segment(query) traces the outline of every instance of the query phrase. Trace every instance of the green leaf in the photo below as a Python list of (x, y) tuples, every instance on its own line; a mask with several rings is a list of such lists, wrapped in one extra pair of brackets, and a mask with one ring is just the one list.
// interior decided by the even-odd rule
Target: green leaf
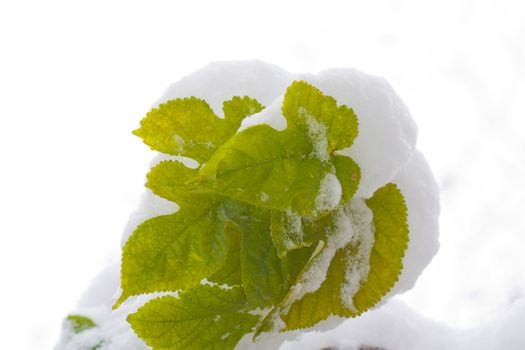
[(151, 110), (141, 122), (141, 127), (133, 133), (142, 138), (145, 143), (155, 150), (168, 154), (189, 157), (201, 163), (206, 162), (216, 150), (237, 131), (243, 118), (262, 110), (263, 106), (254, 99), (247, 97), (235, 97), (223, 103), (224, 118), (219, 118), (205, 101), (194, 97), (171, 100)]
[[(272, 214), (272, 238), (280, 258), (286, 256), (287, 252), (293, 250), (310, 245), (326, 238), (327, 228), (333, 227), (333, 215), (324, 215), (314, 220), (298, 215), (289, 209), (282, 211), (274, 210)], [(360, 177), (360, 170), (356, 163), (350, 158), (345, 156), (335, 155), (332, 159), (336, 169), (336, 174), (342, 186), (342, 202), (346, 203), (350, 201), (357, 189)]]
[(132, 295), (162, 291), (173, 291), (188, 288), (193, 286), (219, 269), (223, 264), (227, 251), (224, 229), (227, 218), (225, 212), (225, 203), (222, 199), (209, 196), (202, 198), (192, 205), (183, 206), (174, 214), (156, 217), (146, 221), (137, 228), (123, 247), (121, 279), (122, 295), (114, 306), (116, 307)]
[(74, 333), (78, 334), (79, 333), (92, 328), (97, 327), (97, 326), (94, 321), (87, 317), (82, 315), (69, 315), (66, 319), (72, 325)]
[[(283, 104), (282, 111), (288, 123), (288, 128), (298, 128), (306, 131), (317, 141), (323, 144), (327, 149), (321, 151), (330, 153), (336, 150), (340, 150), (351, 146), (358, 133), (358, 120), (353, 110), (345, 105), (337, 106), (337, 102), (334, 98), (325, 95), (318, 89), (303, 81), (295, 81), (288, 87)], [(328, 139), (326, 141), (322, 140), (324, 138)]]
[(366, 201), (374, 216), (373, 221), (375, 228), (375, 242), (370, 258), (370, 272), (367, 280), (361, 287), (354, 297), (354, 305), (360, 310), (366, 310), (374, 306), (383, 296), (387, 294), (397, 281), (403, 267), (402, 259), (408, 246), (409, 232), (407, 217), (407, 208), (405, 200), (399, 188), (394, 183), (389, 183), (376, 191), (372, 197)]
[[(334, 209), (348, 200), (355, 191), (359, 180), (359, 167), (349, 159), (345, 161), (342, 156), (334, 156), (332, 152), (351, 145), (357, 134), (357, 119), (352, 110), (344, 106), (337, 106), (333, 98), (323, 95), (318, 89), (304, 82), (294, 82), (287, 90), (283, 105), (283, 114), (286, 118), (288, 126), (285, 130), (278, 131), (266, 125), (255, 125), (236, 134), (218, 150), (200, 170), (198, 180), (202, 186), (222, 195), (260, 207), (281, 210), (290, 210), (302, 216), (315, 216)], [(343, 187), (341, 180), (346, 182)]]
[(241, 265), (240, 254), (240, 248), (242, 240), (242, 233), (239, 227), (231, 221), (227, 221), (225, 224), (225, 241), (228, 248), (225, 260), (223, 266), (208, 279), (211, 282), (221, 285), (226, 285), (233, 286), (242, 285)]
[(147, 176), (147, 181), (146, 186), (152, 190), (156, 195), (181, 205), (188, 203), (195, 202), (196, 198), (194, 197), (207, 193), (189, 182), (190, 180), (197, 176), (199, 170), (189, 168), (179, 161), (162, 161), (150, 170)]
[(324, 164), (320, 159), (307, 157), (312, 147), (306, 135), (298, 134), (294, 136), (291, 132), (283, 131), (278, 131), (266, 125), (256, 125), (241, 132), (230, 139), (210, 160), (200, 171), (200, 180), (202, 186), (222, 195), (254, 205), (262, 207), (283, 210), (288, 208), (302, 215), (311, 214), (315, 209), (316, 200), (322, 180), (331, 169), (330, 164)]
[(340, 155), (336, 155), (332, 157), (332, 160), (336, 170), (336, 175), (340, 182), (342, 189), (342, 203), (346, 204), (352, 199), (358, 187), (361, 175), (359, 166), (349, 157)]
[[(285, 324), (284, 330), (289, 330), (310, 327), (332, 315), (347, 317), (354, 317), (376, 305), (393, 286), (402, 270), (402, 261), (408, 242), (407, 211), (403, 196), (395, 184), (390, 183), (376, 191), (366, 203), (373, 215), (373, 230), (366, 228), (367, 216), (356, 204), (344, 207), (352, 219), (353, 240), (343, 248), (337, 250), (331, 262), (323, 282), (318, 289), (305, 295), (300, 300), (294, 300), (292, 293), (265, 318), (256, 334), (271, 330), (275, 319), (280, 318)], [(373, 245), (367, 249), (371, 241), (366, 233), (373, 234)], [(366, 271), (366, 278), (361, 277)]]
[(240, 253), (241, 259), (242, 280), (247, 299), (248, 308), (262, 308), (274, 305), (280, 301), (288, 292), (291, 286), (311, 254), (311, 249), (307, 248), (297, 250), (280, 259), (271, 238), (270, 227), (270, 220), (271, 214), (269, 210), (252, 207), (248, 207), (250, 210), (249, 215), (244, 215), (240, 225), (243, 233)]
[(154, 299), (142, 307), (135, 313), (128, 316), (128, 320), (136, 334), (155, 350), (171, 349), (198, 350), (204, 349), (217, 350), (224, 350), (233, 349), (244, 334), (251, 332), (259, 317), (250, 314), (245, 311), (246, 300), (242, 288), (236, 287), (229, 289), (222, 289), (216, 286), (201, 285), (181, 293), (178, 299), (172, 296), (167, 296)]
[(345, 273), (348, 266), (348, 257), (351, 253), (350, 247), (338, 250), (332, 259), (324, 281), (320, 287), (313, 293), (306, 294), (303, 298), (293, 303), (288, 312), (281, 314), (281, 318), (286, 324), (285, 330), (290, 330), (300, 328), (306, 328), (310, 327), (332, 315), (347, 316), (345, 317), (353, 316), (351, 312), (342, 303), (340, 290), (345, 281)]
[(223, 109), (225, 120), (229, 121), (231, 125), (232, 124), (236, 131), (240, 126), (243, 119), (259, 112), (264, 108), (257, 100), (246, 96), (242, 97), (236, 96), (231, 99), (223, 103)]

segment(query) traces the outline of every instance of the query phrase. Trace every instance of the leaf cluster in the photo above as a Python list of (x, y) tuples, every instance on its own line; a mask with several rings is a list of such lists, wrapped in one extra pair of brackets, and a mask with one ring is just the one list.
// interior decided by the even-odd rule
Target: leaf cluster
[(358, 134), (358, 118), (350, 107), (342, 105), (305, 81), (295, 81), (287, 89), (281, 109), (288, 126), (280, 132), (266, 125), (257, 125), (238, 131), (243, 119), (261, 111), (264, 107), (255, 99), (248, 97), (234, 97), (223, 104), (223, 118), (217, 116), (205, 101), (194, 97), (171, 100), (150, 111), (134, 133), (155, 151), (195, 159), (200, 165), (193, 169), (176, 160), (163, 161), (151, 169), (145, 185), (157, 195), (178, 204), (180, 208), (176, 213), (152, 218), (139, 225), (123, 247), (121, 278), (122, 293), (115, 308), (131, 296), (162, 291), (177, 292), (177, 296), (169, 295), (153, 299), (127, 318), (137, 335), (155, 349), (233, 349), (242, 337), (251, 332), (256, 337), (263, 333), (310, 327), (332, 315), (353, 317), (373, 307), (397, 281), (408, 239), (407, 210), (402, 194), (396, 186), (390, 183), (379, 189), (368, 199), (354, 198), (361, 176), (358, 164), (337, 151), (350, 147)]

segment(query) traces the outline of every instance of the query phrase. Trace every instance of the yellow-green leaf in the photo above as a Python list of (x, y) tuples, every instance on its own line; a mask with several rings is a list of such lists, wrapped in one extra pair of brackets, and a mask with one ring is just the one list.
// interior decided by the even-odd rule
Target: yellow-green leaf
[(237, 131), (243, 118), (262, 110), (263, 106), (254, 99), (247, 97), (242, 98), (236, 97), (229, 101), (224, 102), (223, 108), (224, 112), (224, 118), (219, 118), (204, 100), (192, 97), (168, 101), (151, 110), (141, 122), (140, 128), (134, 131), (134, 134), (142, 138), (145, 143), (155, 150), (168, 154), (189, 157), (201, 163), (207, 161), (214, 152)]
[(374, 306), (384, 295), (388, 293), (397, 281), (403, 267), (402, 259), (408, 246), (409, 232), (407, 217), (407, 208), (405, 200), (399, 188), (394, 183), (390, 183), (377, 190), (367, 202), (374, 215), (373, 221), (375, 228), (375, 242), (370, 257), (370, 270), (367, 281), (363, 283), (354, 297), (354, 304), (358, 310), (366, 310)]
[(202, 186), (222, 195), (260, 207), (281, 210), (290, 210), (302, 216), (316, 216), (334, 209), (348, 201), (355, 192), (359, 179), (359, 167), (350, 159), (346, 160), (341, 156), (334, 156), (333, 152), (350, 146), (357, 134), (357, 118), (350, 108), (337, 105), (334, 99), (321, 93), (318, 89), (304, 82), (294, 82), (287, 90), (283, 104), (283, 114), (287, 120), (287, 128), (280, 132), (266, 125), (255, 125), (236, 134), (215, 153), (199, 172), (198, 180)]
[(288, 208), (302, 215), (308, 215), (316, 211), (315, 204), (321, 183), (324, 178), (331, 170), (330, 164), (324, 163), (318, 158), (309, 158), (308, 154), (312, 152), (312, 146), (306, 134), (296, 134), (286, 131), (278, 131), (266, 125), (256, 125), (237, 134), (214, 154), (210, 160), (200, 171), (200, 181), (203, 187), (226, 196), (257, 206), (268, 208), (283, 210)]
[(264, 308), (278, 303), (286, 294), (311, 254), (311, 250), (307, 248), (296, 250), (281, 260), (278, 256), (277, 251), (272, 241), (270, 229), (270, 223), (271, 211), (246, 205), (246, 211), (237, 222), (242, 232), (242, 241), (240, 249), (240, 259), (243, 285), (249, 308)]
[[(305, 295), (300, 300), (294, 300), (292, 293), (268, 315), (258, 332), (271, 330), (274, 319), (278, 317), (285, 323), (284, 330), (289, 330), (310, 327), (332, 315), (336, 315), (344, 317), (354, 317), (376, 305), (381, 299), (393, 286), (402, 270), (402, 261), (408, 242), (408, 236), (407, 211), (403, 196), (395, 184), (390, 183), (376, 191), (366, 204), (373, 214), (373, 230), (364, 229), (373, 235), (373, 245), (369, 254), (366, 254), (366, 246), (371, 242), (363, 230), (362, 214), (353, 211), (351, 206), (344, 207), (352, 221), (353, 234), (359, 233), (344, 248), (338, 249), (331, 261), (324, 280), (318, 289)], [(365, 279), (355, 274), (360, 271), (368, 271)], [(363, 256), (369, 258), (363, 262)]]
[(341, 184), (342, 190), (342, 203), (346, 204), (352, 199), (358, 187), (361, 175), (359, 166), (349, 157), (340, 155), (336, 155), (332, 157), (332, 160), (336, 170), (336, 175), (339, 180)]
[(197, 203), (181, 207), (179, 211), (174, 214), (156, 217), (146, 221), (137, 228), (125, 244), (122, 255), (121, 283), (122, 293), (115, 306), (119, 305), (131, 295), (163, 291), (174, 291), (191, 287), (218, 270), (223, 264), (227, 249), (225, 241), (224, 229), (226, 218), (224, 206), (224, 202), (220, 199), (209, 196), (200, 198)]
[(147, 176), (147, 181), (146, 186), (152, 190), (156, 195), (181, 205), (188, 203), (195, 202), (197, 197), (207, 193), (189, 182), (197, 175), (199, 170), (189, 168), (179, 161), (162, 161), (151, 169)]
[(242, 285), (240, 251), (240, 247), (242, 240), (242, 233), (238, 225), (231, 221), (226, 221), (224, 229), (225, 233), (225, 240), (227, 247), (227, 254), (223, 266), (211, 276), (207, 279), (211, 282), (221, 285), (227, 285), (231, 286)]
[(93, 320), (88, 317), (81, 315), (70, 315), (68, 316), (67, 316), (66, 320), (72, 325), (74, 334), (75, 333), (79, 333), (92, 328), (97, 327), (97, 326)]
[[(289, 251), (310, 245), (322, 239), (326, 238), (327, 228), (333, 226), (333, 215), (323, 215), (316, 219), (306, 218), (299, 215), (288, 209), (283, 211), (278, 210), (274, 210), (272, 214), (272, 238), (280, 258), (284, 257)], [(356, 163), (349, 157), (338, 155), (331, 157), (336, 169), (336, 175), (340, 182), (342, 189), (342, 203), (348, 203), (355, 193), (359, 184), (360, 174), (360, 170)]]
[[(324, 95), (320, 90), (303, 81), (295, 81), (288, 87), (283, 104), (282, 111), (288, 123), (288, 128), (299, 128), (306, 131), (326, 148), (323, 152), (331, 153), (335, 150), (340, 150), (351, 146), (358, 133), (358, 120), (353, 110), (349, 107), (344, 105), (338, 106), (336, 100), (329, 96)], [(326, 141), (322, 140), (326, 137)]]
[(154, 299), (142, 307), (135, 313), (128, 316), (128, 320), (136, 334), (155, 350), (200, 350), (204, 349), (215, 350), (232, 350), (244, 334), (249, 333), (258, 321), (258, 317), (245, 312), (246, 301), (242, 288), (236, 287), (229, 289), (222, 289), (216, 286), (201, 285), (179, 294), (179, 298), (168, 296)]

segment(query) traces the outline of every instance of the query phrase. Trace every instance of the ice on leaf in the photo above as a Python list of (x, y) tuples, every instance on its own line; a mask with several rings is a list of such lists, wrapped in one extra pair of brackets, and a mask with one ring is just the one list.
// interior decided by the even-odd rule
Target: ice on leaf
[(269, 209), (250, 207), (248, 215), (244, 215), (240, 223), (242, 230), (242, 241), (240, 250), (242, 281), (246, 295), (247, 303), (250, 308), (264, 308), (272, 306), (279, 302), (287, 293), (311, 254), (311, 249), (307, 247), (293, 251), (283, 258), (279, 258), (278, 251), (272, 241), (270, 225), (271, 213)]
[(284, 211), (280, 211), (276, 210), (272, 211), (271, 224), (271, 234), (274, 245), (280, 258), (284, 258), (289, 251), (294, 250), (310, 244), (305, 242), (304, 237), (302, 221), (302, 217), (289, 209)]
[(358, 121), (354, 112), (350, 107), (343, 105), (338, 106), (336, 100), (329, 96), (324, 95), (320, 90), (309, 84), (303, 81), (294, 81), (288, 88), (285, 97), (282, 109), (283, 115), (287, 121), (287, 127), (291, 129), (298, 129), (307, 131), (313, 138), (316, 143), (320, 143), (324, 145), (325, 149), (318, 149), (319, 152), (326, 152), (331, 153), (336, 150), (347, 148), (351, 146), (358, 133)]
[[(324, 278), (318, 279), (323, 283), (311, 292), (300, 294), (300, 299), (292, 292), (267, 317), (262, 323), (259, 332), (273, 330), (279, 319), (284, 325), (283, 330), (289, 330), (310, 327), (332, 315), (347, 317), (353, 317), (369, 309), (378, 303), (394, 285), (402, 269), (402, 261), (408, 241), (408, 228), (404, 198), (396, 185), (390, 183), (376, 191), (372, 197), (365, 202), (371, 213), (369, 214), (360, 204), (344, 207), (352, 224), (352, 228), (348, 235), (353, 236), (344, 247), (339, 246), (329, 263), (329, 268), (325, 269), (323, 260), (315, 257), (305, 269), (305, 274), (310, 270), (321, 272), (326, 271)], [(368, 220), (372, 220), (373, 225), (369, 224)], [(363, 271), (368, 272), (363, 277)]]

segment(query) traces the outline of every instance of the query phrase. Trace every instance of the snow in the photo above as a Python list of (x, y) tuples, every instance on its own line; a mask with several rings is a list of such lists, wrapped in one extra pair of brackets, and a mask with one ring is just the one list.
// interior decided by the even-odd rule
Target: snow
[(524, 1), (511, 0), (465, 1), (330, 1), (322, 4), (314, 1), (268, 1), (256, 7), (243, 1), (155, 2), (104, 1), (78, 2), (2, 1), (0, 10), (3, 53), (0, 66), (0, 108), (5, 132), (0, 142), (4, 169), (0, 183), (2, 218), (0, 257), (4, 287), (0, 299), (0, 329), (4, 329), (1, 348), (27, 350), (50, 349), (56, 340), (61, 319), (73, 309), (82, 291), (111, 256), (117, 257), (122, 226), (136, 206), (143, 189), (140, 185), (151, 151), (129, 132), (171, 82), (212, 60), (259, 57), (296, 72), (316, 72), (327, 67), (351, 66), (386, 77), (410, 108), (419, 128), (418, 148), (423, 150), (441, 187), (440, 250), (412, 289), (402, 296), (409, 305), (423, 314), (458, 327), (468, 327), (489, 319), (525, 293), (524, 245), (525, 171), (525, 40)]
[[(318, 350), (328, 347), (344, 350), (357, 350), (363, 345), (379, 347), (389, 350), (433, 350), (450, 349), (473, 350), (522, 350), (525, 343), (525, 334), (522, 330), (522, 326), (525, 322), (525, 298), (517, 299), (509, 309), (497, 318), (479, 327), (465, 330), (456, 330), (446, 325), (423, 317), (415, 312), (403, 302), (395, 297), (379, 308), (364, 314), (358, 318), (346, 320), (334, 317), (322, 322), (316, 329), (306, 333), (292, 332), (263, 339), (263, 343), (252, 345), (245, 343), (237, 348), (244, 350), (276, 350), (282, 342), (281, 350)], [(125, 303), (117, 310), (111, 311), (111, 298), (118, 281), (118, 264), (114, 263), (97, 277), (82, 298), (76, 311), (93, 319), (99, 327), (85, 331), (73, 337), (66, 324), (61, 340), (56, 349), (76, 350), (89, 348), (104, 340), (99, 350), (147, 350), (147, 346), (135, 336), (125, 319), (127, 314), (133, 312), (143, 303), (156, 295), (135, 297)]]
[[(130, 216), (128, 221), (125, 226), (120, 244), (123, 246), (129, 237), (140, 224), (151, 218), (162, 215), (167, 215), (175, 213), (180, 208), (177, 204), (155, 195), (150, 189), (146, 188), (144, 193), (142, 195), (138, 207)], [(199, 163), (192, 159), (184, 157), (170, 155), (162, 153), (158, 153), (152, 160), (149, 165), (149, 169), (163, 161), (170, 160), (180, 161), (186, 166), (190, 168), (197, 168)]]
[[(336, 317), (332, 317), (324, 321), (309, 332), (293, 332), (265, 337), (258, 345), (248, 344), (247, 337), (237, 349), (244, 350), (276, 350), (282, 343), (281, 350), (318, 350), (328, 347), (343, 350), (357, 350), (363, 345), (379, 347), (388, 350), (433, 350), (450, 349), (473, 350), (522, 350), (525, 343), (525, 334), (522, 330), (522, 326), (525, 322), (525, 298), (518, 299), (503, 314), (479, 327), (463, 330), (454, 329), (444, 324), (426, 318), (415, 312), (403, 302), (395, 297), (379, 308), (368, 312), (357, 318), (346, 320)], [(83, 296), (75, 312), (90, 317), (99, 327), (85, 331), (73, 337), (67, 324), (56, 350), (68, 350), (87, 349), (103, 341), (100, 350), (145, 350), (149, 348), (137, 338), (125, 320), (126, 314), (134, 312), (141, 304), (158, 295), (133, 297), (116, 310), (111, 309), (112, 296), (118, 283), (119, 265), (115, 262), (98, 276)]]
[(90, 287), (83, 295), (74, 314), (79, 314), (88, 317), (94, 321), (97, 327), (82, 332), (76, 335), (72, 334), (67, 322), (65, 321), (62, 335), (60, 340), (55, 349), (76, 350), (90, 349), (99, 344), (101, 344), (100, 350), (120, 349), (139, 350), (149, 349), (141, 340), (137, 338), (126, 319), (127, 315), (135, 311), (148, 300), (152, 299), (155, 295), (133, 297), (128, 300), (117, 310), (112, 310), (111, 306), (115, 299), (119, 284), (120, 269), (119, 262), (114, 262), (101, 273), (92, 283)]
[(453, 329), (446, 325), (423, 317), (412, 310), (402, 301), (394, 299), (380, 308), (356, 318), (347, 320), (335, 329), (323, 333), (317, 332), (307, 333), (301, 336), (297, 341), (287, 342), (282, 346), (280, 350), (317, 350), (331, 347), (343, 350), (359, 350), (366, 346), (389, 350), (435, 350), (450, 349), (473, 350), (521, 350), (525, 341), (525, 333), (521, 330), (525, 320), (525, 298), (515, 302), (512, 307), (502, 316), (479, 327), (465, 330), (459, 330)]
[(258, 113), (248, 117), (243, 120), (239, 129), (241, 131), (251, 126), (259, 124), (265, 124), (269, 125), (275, 129), (280, 131), (285, 129), (287, 125), (286, 119), (282, 115), (281, 109), (284, 98), (284, 95), (281, 95), (274, 100), (271, 105), (266, 106), (262, 111)]
[(298, 111), (299, 116), (305, 119), (308, 131), (309, 136), (313, 143), (313, 151), (311, 155), (312, 157), (317, 158), (323, 162), (327, 162), (330, 158), (328, 151), (328, 142), (326, 126), (320, 122), (316, 120), (313, 116), (309, 114), (307, 110), (301, 107)]
[(340, 68), (326, 70), (316, 75), (301, 75), (300, 77), (318, 88), (326, 94), (335, 98), (338, 104), (344, 104), (352, 108), (358, 117), (359, 125), (359, 134), (352, 146), (341, 153), (351, 156), (359, 165), (362, 173), (360, 185), (356, 197), (369, 198), (377, 188), (390, 181), (399, 169), (403, 167), (410, 157), (414, 149), (417, 137), (417, 127), (411, 118), (408, 110), (399, 97), (384, 79), (363, 73), (355, 69), (346, 69)]
[(286, 248), (290, 250), (294, 248), (297, 242), (303, 242), (303, 234), (302, 217), (294, 212), (289, 208), (283, 212), (284, 214), (283, 223), (286, 229), (287, 235), (283, 238), (285, 238), (283, 242)]
[(316, 210), (320, 212), (334, 210), (339, 204), (341, 199), (342, 193), (342, 188), (340, 183), (338, 179), (335, 175), (331, 173), (327, 173), (321, 182), (317, 198), (316, 197), (315, 206)]
[(278, 96), (282, 95), (289, 84), (293, 79), (293, 75), (274, 65), (267, 64), (255, 60), (251, 61), (237, 61), (212, 63), (182, 79), (170, 86), (156, 105), (172, 99), (194, 96), (205, 100), (218, 116), (223, 116), (222, 102), (235, 96), (249, 96), (256, 99), (265, 106), (269, 106)]
[(352, 245), (358, 247), (356, 254), (352, 257), (351, 268), (346, 270), (345, 281), (341, 289), (341, 298), (346, 307), (356, 312), (353, 302), (353, 297), (358, 290), (362, 282), (366, 281), (370, 267), (368, 263), (375, 239), (374, 234), (373, 217), (373, 213), (368, 207), (363, 199), (355, 198), (350, 201), (344, 208), (345, 212), (350, 218), (353, 230)]
[(399, 294), (412, 288), (424, 269), (430, 262), (439, 249), (439, 220), (440, 208), (438, 187), (424, 156), (417, 150), (403, 169), (394, 177), (393, 182), (399, 187), (405, 198), (408, 210), (409, 238), (408, 246), (403, 261), (403, 270), (396, 285), (391, 289), (390, 295)]
[[(417, 129), (406, 107), (384, 79), (368, 75), (353, 69), (330, 69), (317, 74), (291, 74), (278, 67), (257, 61), (213, 63), (173, 84), (156, 104), (162, 103), (170, 99), (193, 96), (205, 99), (218, 115), (222, 116), (221, 103), (235, 95), (246, 95), (255, 98), (268, 108), (243, 121), (242, 128), (262, 122), (281, 130), (286, 124), (280, 109), (286, 87), (295, 79), (306, 80), (328, 95), (333, 96), (339, 104), (345, 104), (354, 109), (359, 120), (359, 134), (351, 148), (340, 152), (352, 157), (361, 167), (361, 183), (353, 200), (338, 216), (336, 232), (321, 246), (311, 265), (291, 292), (285, 308), (306, 294), (317, 290), (325, 278), (329, 264), (336, 251), (350, 242), (359, 242), (360, 246), (356, 259), (356, 268), (348, 272), (346, 284), (341, 291), (351, 307), (351, 297), (367, 274), (367, 262), (373, 242), (373, 229), (370, 212), (364, 202), (375, 190), (391, 181), (397, 183), (406, 198), (409, 215), (410, 242), (404, 261), (405, 267), (399, 280), (382, 304), (388, 305), (388, 299), (412, 287), (438, 249), (438, 220), (439, 210), (438, 189), (423, 156), (415, 148)], [(75, 312), (92, 317), (99, 327), (74, 337), (66, 329), (57, 350), (66, 349), (95, 341), (104, 340), (101, 350), (118, 349), (115, 344), (126, 344), (126, 349), (142, 349), (145, 345), (132, 333), (124, 317), (153, 296), (138, 296), (127, 301), (118, 309), (112, 312), (111, 307), (118, 292), (118, 275), (113, 268), (102, 274), (103, 283), (95, 282)], [(139, 223), (149, 218), (175, 212), (178, 208), (175, 204), (155, 196), (151, 191), (146, 190), (137, 209), (131, 216), (123, 234), (123, 244)], [(329, 210), (338, 206), (342, 193), (341, 185), (334, 174), (328, 173), (320, 185), (320, 193), (316, 202), (318, 210)], [(314, 156), (326, 162), (326, 130), (303, 112), (308, 121), (310, 134), (315, 141)], [(293, 332), (277, 336), (263, 336), (256, 349), (276, 349), (286, 338), (292, 339), (301, 333)], [(334, 327), (343, 320), (335, 317), (316, 326), (315, 330)], [(151, 166), (170, 158), (160, 154), (152, 161)], [(196, 162), (178, 157), (189, 166), (194, 167)], [(252, 348), (245, 339), (245, 348)], [(380, 310), (366, 314), (374, 315)]]
[(329, 235), (327, 241), (319, 245), (313, 255), (306, 269), (294, 286), (290, 289), (290, 294), (287, 298), (283, 308), (285, 313), (287, 313), (287, 309), (296, 301), (301, 299), (306, 294), (314, 292), (319, 289), (322, 283), (326, 278), (327, 271), (334, 256), (338, 250), (344, 247), (352, 241), (354, 235), (351, 218), (342, 210), (336, 214), (334, 231)]

